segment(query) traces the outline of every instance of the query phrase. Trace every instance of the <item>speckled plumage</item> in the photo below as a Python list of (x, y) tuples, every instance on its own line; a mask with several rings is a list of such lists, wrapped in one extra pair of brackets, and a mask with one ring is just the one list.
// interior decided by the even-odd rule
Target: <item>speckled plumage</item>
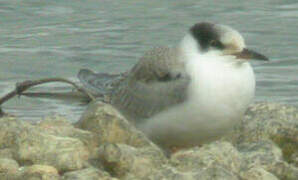
[(173, 51), (173, 49), (162, 47), (164, 48), (156, 48), (146, 53), (132, 69), (125, 79), (111, 92), (111, 104), (118, 108), (120, 111), (134, 121), (139, 121), (152, 116), (176, 104), (184, 101), (186, 94), (184, 93), (188, 83), (189, 83), (189, 78), (185, 74), (185, 70), (183, 70), (183, 64), (179, 63), (175, 57), (177, 57), (177, 51)]
[[(106, 74), (96, 74), (86, 70), (82, 70), (79, 74), (80, 79), (86, 85), (88, 85), (88, 81), (86, 84), (86, 77), (89, 77), (89, 87), (88, 89), (97, 89), (97, 95), (103, 94), (108, 97), (110, 103), (114, 106), (129, 119), (134, 122), (141, 121), (177, 104), (183, 102), (186, 96), (185, 91), (189, 82), (189, 78), (185, 73), (184, 64), (178, 61), (179, 52), (177, 49), (173, 49), (166, 47), (158, 47), (146, 52), (144, 56), (140, 58), (139, 62), (129, 71), (118, 76), (109, 76)], [(102, 78), (106, 78), (106, 82), (110, 82), (104, 86)], [(93, 84), (93, 88), (90, 87)]]

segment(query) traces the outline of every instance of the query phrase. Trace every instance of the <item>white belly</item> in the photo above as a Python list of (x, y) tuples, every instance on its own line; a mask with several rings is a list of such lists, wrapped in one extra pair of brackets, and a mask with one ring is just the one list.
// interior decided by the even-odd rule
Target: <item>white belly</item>
[(247, 62), (240, 64), (231, 63), (219, 60), (215, 61), (194, 62), (187, 65), (187, 70), (190, 75), (192, 80), (188, 90), (188, 100), (184, 103), (176, 106), (166, 111), (160, 113), (148, 120), (146, 125), (143, 130), (148, 136), (156, 142), (165, 146), (191, 146), (201, 144), (217, 138), (221, 136), (231, 129), (237, 121), (241, 119), (244, 113), (254, 96), (255, 86), (255, 81), (253, 71), (251, 67)]
[(219, 119), (225, 117), (229, 119), (234, 118), (234, 116), (239, 117), (238, 113), (239, 114), (243, 114), (247, 107), (252, 100), (254, 96), (255, 90), (255, 79), (253, 71), (249, 63), (247, 62), (242, 63), (238, 63), (226, 62), (220, 59), (221, 60), (208, 62), (209, 61), (202, 62), (197, 64), (193, 64), (189, 67), (192, 79), (188, 92), (190, 103), (192, 103), (193, 108), (199, 109), (200, 113), (207, 114), (205, 115)]

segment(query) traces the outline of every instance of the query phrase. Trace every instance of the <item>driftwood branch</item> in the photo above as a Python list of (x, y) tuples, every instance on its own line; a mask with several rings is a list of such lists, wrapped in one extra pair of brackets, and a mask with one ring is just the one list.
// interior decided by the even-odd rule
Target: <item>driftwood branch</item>
[(70, 92), (24, 92), (20, 94), (23, 96), (37, 98), (42, 98), (59, 99), (72, 99), (89, 102), (91, 100), (88, 95), (85, 94), (78, 91), (72, 91)]
[(80, 87), (73, 82), (69, 80), (61, 78), (45, 78), (47, 79), (34, 80), (30, 80), (19, 83), (16, 83), (16, 86), (14, 90), (8, 93), (1, 98), (0, 99), (0, 117), (6, 114), (1, 110), (1, 105), (10, 99), (17, 95), (19, 96), (22, 95), (23, 92), (32, 87), (35, 86), (42, 84), (54, 82), (61, 82), (69, 84), (73, 86), (77, 91), (82, 93), (83, 94), (91, 101), (91, 100), (95, 100), (95, 97), (84, 89)]

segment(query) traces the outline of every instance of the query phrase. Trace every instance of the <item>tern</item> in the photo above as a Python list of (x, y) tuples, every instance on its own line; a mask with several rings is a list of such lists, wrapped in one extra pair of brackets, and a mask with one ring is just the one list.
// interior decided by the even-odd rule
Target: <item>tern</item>
[(228, 26), (205, 22), (195, 24), (190, 28), (177, 46), (171, 48), (167, 47), (158, 47), (149, 51), (128, 71), (119, 75), (114, 75), (103, 73), (95, 73), (87, 69), (81, 69), (78, 76), (83, 85), (92, 92), (102, 97), (108, 97), (108, 102), (112, 105), (139, 129), (145, 133), (153, 142), (165, 148), (185, 148), (200, 145), (218, 139), (230, 131), (240, 121), (249, 105), (253, 100), (255, 92), (255, 76), (249, 61), (251, 59), (268, 61), (267, 57), (252, 50), (247, 49), (243, 38), (239, 32)]

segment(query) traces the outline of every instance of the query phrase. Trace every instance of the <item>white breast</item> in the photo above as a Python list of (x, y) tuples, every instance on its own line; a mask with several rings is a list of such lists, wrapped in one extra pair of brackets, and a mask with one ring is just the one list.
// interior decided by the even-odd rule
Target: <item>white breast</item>
[(248, 62), (238, 63), (234, 60), (216, 57), (216, 55), (204, 56), (205, 59), (199, 59), (204, 57), (188, 57), (186, 64), (186, 70), (191, 78), (191, 82), (188, 88), (188, 99), (182, 104), (178, 105), (156, 115), (148, 120), (146, 125), (143, 130), (149, 137), (157, 142), (166, 146), (190, 146), (204, 143), (217, 138), (231, 129), (237, 121), (241, 119), (247, 107), (254, 97), (255, 83), (254, 75), (251, 67)]
[(217, 119), (225, 117), (231, 119), (236, 118), (245, 111), (247, 107), (254, 97), (255, 87), (255, 80), (253, 71), (249, 63), (241, 60), (236, 60), (231, 57), (220, 57), (215, 54), (211, 54), (195, 58), (193, 58), (187, 62), (186, 68), (192, 79), (188, 93), (190, 102), (194, 104), (201, 111)]

